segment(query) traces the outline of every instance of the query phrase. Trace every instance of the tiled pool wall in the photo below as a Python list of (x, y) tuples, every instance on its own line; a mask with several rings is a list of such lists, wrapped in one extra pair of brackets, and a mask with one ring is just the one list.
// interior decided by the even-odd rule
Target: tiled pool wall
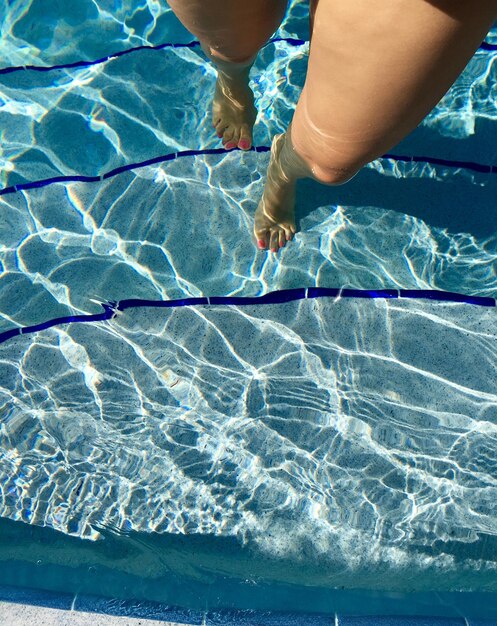
[[(87, 595), (76, 595), (0, 586), (0, 622), (12, 626), (24, 626), (28, 624), (42, 624), (46, 626), (83, 626), (99, 624), (106, 626), (152, 626), (156, 624), (176, 626), (393, 626), (493, 626), (497, 624), (497, 618), (487, 619), (471, 616), (480, 614), (484, 605), (497, 606), (495, 594), (458, 594), (420, 594), (385, 594), (366, 592), (329, 592), (336, 595), (337, 611), (329, 614), (255, 610), (216, 610), (194, 611), (151, 602), (133, 602)], [(379, 614), (380, 606), (385, 606), (386, 614)], [(417, 610), (423, 610), (421, 614), (409, 614)], [(430, 609), (436, 614), (430, 615)]]

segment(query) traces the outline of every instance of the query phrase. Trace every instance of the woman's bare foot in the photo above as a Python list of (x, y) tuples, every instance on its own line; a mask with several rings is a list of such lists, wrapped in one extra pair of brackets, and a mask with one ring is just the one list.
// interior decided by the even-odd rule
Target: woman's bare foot
[(285, 171), (285, 160), (282, 152), (285, 146), (286, 134), (279, 134), (273, 139), (270, 163), (268, 169), (267, 179), (262, 197), (255, 214), (254, 232), (258, 246), (261, 250), (269, 248), (276, 253), (286, 242), (292, 240), (296, 229), (295, 224), (295, 193), (296, 177)]
[(253, 60), (243, 63), (229, 63), (212, 57), (218, 69), (218, 75), (212, 109), (212, 122), (219, 137), (222, 137), (222, 142), (226, 149), (231, 149), (238, 147), (243, 150), (249, 150), (252, 144), (252, 131), (257, 115), (257, 110), (254, 104), (254, 95), (249, 86), (249, 73)]

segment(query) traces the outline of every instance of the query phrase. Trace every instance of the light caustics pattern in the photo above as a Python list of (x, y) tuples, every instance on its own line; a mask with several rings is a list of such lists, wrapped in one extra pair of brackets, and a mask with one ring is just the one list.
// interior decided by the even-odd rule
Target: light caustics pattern
[[(309, 584), (398, 589), (495, 589), (495, 566), (491, 539), (495, 532), (497, 405), (494, 382), (497, 359), (495, 309), (453, 302), (437, 303), (406, 299), (306, 298), (275, 304), (213, 305), (125, 308), (107, 321), (53, 327), (32, 335), (20, 335), (0, 345), (3, 461), (1, 465), (1, 515), (96, 541), (104, 528), (115, 528), (127, 532), (187, 533), (236, 538), (265, 554), (261, 567), (267, 568), (267, 558), (293, 560), (301, 567), (279, 571), (278, 579)], [(243, 575), (243, 561), (233, 568), (232, 574)]]
[[(497, 243), (494, 212), (497, 185), (495, 37), (492, 32), (454, 88), (406, 143), (365, 169), (343, 189), (329, 190), (305, 182), (298, 198), (300, 231), (277, 258), (255, 250), (250, 234), (267, 167), (270, 138), (287, 127), (305, 74), (304, 4), (293, 2), (279, 38), (262, 50), (251, 81), (261, 115), (255, 130), (256, 148), (248, 153), (220, 149), (207, 121), (215, 75), (188, 34), (177, 31), (165, 2), (78, 2), (78, 15), (45, 16), (42, 0), (13, 0), (0, 20), (6, 69), (0, 75), (1, 168), (0, 277), (0, 515), (90, 540), (100, 540), (103, 527), (131, 533), (167, 532), (235, 537), (268, 556), (298, 562), (299, 568), (281, 568), (273, 577), (301, 584), (400, 589), (497, 589), (495, 544), (497, 397), (495, 393), (496, 349)], [(271, 559), (260, 559), (262, 578)], [(243, 576), (243, 562), (230, 571)]]
[[(197, 41), (150, 42), (149, 32), (134, 48), (115, 50), (93, 60), (77, 59), (51, 66), (27, 64), (4, 66), (0, 90), (0, 120), (3, 127), (0, 182), (4, 189), (51, 179), (99, 178), (122, 167), (194, 149), (213, 149), (218, 143), (207, 122), (214, 71), (201, 55)], [(300, 14), (300, 5), (296, 2), (281, 30), (281, 37), (276, 37), (262, 50), (254, 70), (253, 87), (261, 117), (256, 128), (256, 145), (269, 145), (272, 136), (286, 128), (296, 103), (304, 75), (307, 42), (295, 36), (306, 13)], [(495, 44), (490, 41), (482, 45), (466, 72), (447, 97), (426, 120), (425, 126), (445, 136), (466, 138), (473, 134), (479, 120), (495, 119)], [(419, 148), (391, 156), (393, 170), (398, 160), (464, 168), (482, 173), (495, 172), (496, 151), (487, 140), (479, 158), (468, 159), (458, 146), (459, 155), (445, 154), (424, 154)], [(3, 27), (2, 52), (10, 50), (8, 33), (12, 31), (36, 38), (36, 32), (27, 28), (41, 9), (38, 0), (8, 12)], [(119, 20), (116, 7), (106, 13), (96, 2), (86, 9), (86, 18), (93, 21), (97, 33), (101, 22), (126, 32), (125, 23)], [(142, 8), (149, 21), (142, 16), (142, 24), (155, 25), (167, 16), (168, 24), (172, 16), (168, 9), (153, 21), (148, 4)], [(81, 57), (91, 43), (76, 38), (73, 45), (82, 44)], [(123, 10), (122, 19), (140, 12), (138, 3), (136, 10)], [(31, 46), (17, 42), (16, 50), (28, 50)], [(174, 36), (170, 25), (160, 32)], [(387, 165), (377, 164), (384, 171), (391, 169), (387, 158)], [(69, 20), (69, 16), (60, 16), (59, 25)], [(45, 48), (46, 55), (59, 49)], [(67, 33), (75, 36), (67, 25)]]
[[(60, 176), (23, 183), (0, 189), (0, 196), (24, 190), (39, 188), (56, 183), (79, 182), (99, 182), (117, 175), (123, 172), (173, 160), (178, 158), (202, 155), (222, 154), (229, 151), (221, 148), (199, 150), (189, 150), (158, 156), (139, 163), (131, 163), (106, 172), (97, 176)], [(497, 165), (484, 164), (468, 161), (459, 161), (434, 157), (398, 155), (386, 153), (382, 158), (395, 162), (411, 163), (423, 163), (429, 165), (439, 165), (451, 168), (463, 169), (469, 172), (475, 172), (491, 174), (497, 174)], [(258, 153), (270, 151), (270, 146), (254, 146), (250, 150)]]
[(31, 326), (11, 329), (0, 333), (0, 344), (19, 335), (33, 334), (52, 327), (72, 323), (90, 323), (113, 319), (117, 315), (126, 309), (148, 307), (174, 308), (186, 306), (209, 305), (207, 306), (224, 305), (244, 306), (259, 304), (272, 304), (288, 302), (295, 300), (324, 297), (337, 299), (344, 298), (384, 298), (393, 299), (400, 298), (423, 299), (434, 301), (455, 302), (491, 307), (496, 307), (496, 299), (487, 297), (473, 296), (445, 291), (429, 290), (400, 290), (390, 289), (378, 290), (340, 289), (312, 287), (280, 291), (254, 297), (236, 296), (221, 296), (190, 298), (166, 301), (131, 299), (115, 302), (101, 302), (104, 313), (89, 315), (72, 315), (53, 319)]

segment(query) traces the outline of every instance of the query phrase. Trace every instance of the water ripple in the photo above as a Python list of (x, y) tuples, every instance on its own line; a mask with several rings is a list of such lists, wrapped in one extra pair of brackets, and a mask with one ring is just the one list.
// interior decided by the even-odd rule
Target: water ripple
[[(494, 457), (497, 440), (497, 404), (493, 374), (496, 364), (495, 310), (415, 301), (306, 301), (276, 305), (128, 310), (113, 320), (90, 328), (80, 325), (15, 339), (15, 345), (0, 348), (3, 411), (2, 446), (8, 450), (0, 496), (1, 515), (54, 527), (69, 534), (98, 540), (100, 525), (137, 530), (236, 536), (270, 555), (300, 560), (311, 555), (326, 568), (320, 582), (347, 581), (373, 561), (381, 568), (390, 567), (387, 586), (410, 567), (409, 585), (416, 573), (442, 571), (452, 580), (461, 566), (449, 552), (417, 558), (414, 546), (429, 546), (436, 542), (475, 542), (479, 533), (497, 533), (493, 505), (497, 492)], [(482, 572), (494, 571), (495, 563), (484, 559), (472, 565)], [(474, 370), (475, 359), (486, 365)]]

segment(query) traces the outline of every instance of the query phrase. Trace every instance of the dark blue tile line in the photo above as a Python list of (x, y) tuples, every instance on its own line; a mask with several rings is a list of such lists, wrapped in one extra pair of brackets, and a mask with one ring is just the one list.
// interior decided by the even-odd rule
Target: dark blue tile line
[[(209, 155), (226, 153), (228, 151), (222, 148), (217, 149), (189, 150), (160, 156), (140, 162), (128, 164), (114, 169), (100, 176), (59, 176), (26, 183), (21, 183), (6, 188), (0, 189), (0, 196), (18, 192), (19, 191), (44, 187), (55, 183), (84, 182), (96, 182), (110, 178), (126, 171), (148, 166), (157, 163), (173, 160), (177, 158), (201, 155)], [(253, 148), (257, 152), (269, 151), (271, 148), (264, 146), (259, 148)]]
[(46, 72), (54, 70), (77, 68), (87, 67), (99, 64), (141, 50), (161, 50), (167, 48), (182, 48), (186, 47), (191, 48), (200, 46), (200, 42), (195, 41), (184, 43), (166, 43), (155, 46), (139, 46), (113, 53), (95, 60), (87, 61), (80, 61), (69, 63), (50, 66), (37, 66), (33, 65), (17, 66), (8, 67), (0, 69), (0, 74), (6, 74), (19, 71), (28, 70), (42, 72)]
[[(222, 154), (229, 152), (223, 148), (188, 150), (159, 156), (140, 162), (132, 163), (118, 167), (100, 176), (59, 176), (15, 185), (0, 189), (0, 196), (31, 189), (44, 187), (55, 183), (86, 182), (96, 182), (107, 179), (127, 171), (183, 157)], [(497, 174), (497, 165), (480, 164), (475, 162), (457, 161), (425, 156), (413, 156), (386, 154), (381, 158), (387, 158), (398, 161), (409, 162), (420, 162), (435, 165), (439, 165), (485, 173)], [(269, 152), (271, 148), (267, 146), (255, 146), (250, 150), (258, 153)]]
[(396, 155), (387, 153), (383, 155), (383, 158), (390, 158), (398, 161), (411, 162), (419, 162), (428, 163), (434, 165), (441, 165), (451, 167), (456, 167), (483, 173), (497, 173), (497, 166), (494, 165), (484, 164), (468, 161), (456, 161), (434, 157), (421, 156)]
[[(0, 69), (0, 74), (8, 74), (14, 72), (26, 70), (45, 72), (55, 70), (87, 67), (99, 64), (141, 50), (150, 50), (154, 51), (169, 48), (192, 48), (200, 46), (200, 42), (195, 40), (187, 43), (166, 43), (154, 46), (139, 46), (113, 53), (95, 60), (87, 61), (80, 61), (69, 63), (50, 66), (37, 66), (33, 65), (17, 66), (8, 67)], [(301, 46), (305, 44), (305, 40), (290, 38), (274, 38), (267, 42), (264, 47), (276, 42), (285, 42), (292, 46)]]
[(305, 45), (309, 41), (296, 38), (273, 38), (264, 45), (263, 47), (265, 47), (276, 42), (284, 42), (288, 44), (296, 47)]
[(71, 323), (88, 323), (112, 319), (119, 312), (128, 309), (146, 307), (177, 308), (184, 306), (206, 305), (210, 306), (223, 305), (240, 306), (266, 304), (279, 304), (299, 300), (325, 297), (338, 298), (372, 298), (395, 299), (400, 298), (427, 299), (439, 301), (463, 303), (481, 306), (496, 307), (496, 302), (495, 298), (466, 295), (454, 292), (449, 292), (437, 290), (402, 290), (391, 289), (367, 290), (340, 288), (333, 288), (311, 287), (274, 291), (261, 296), (249, 297), (233, 296), (217, 297), (201, 297), (162, 301), (138, 299), (127, 299), (116, 302), (101, 303), (105, 311), (99, 314), (67, 316), (53, 319), (39, 324), (11, 329), (0, 333), (0, 344), (14, 337), (38, 332), (59, 325)]
[(0, 190), (0, 195), (4, 195), (18, 192), (18, 191), (44, 187), (48, 185), (60, 182), (66, 183), (67, 182), (96, 182), (100, 180), (100, 177), (96, 176), (83, 176), (78, 175), (74, 176), (60, 176), (14, 185)]
[(497, 50), (497, 44), (493, 44), (485, 41), (484, 40), (480, 46), (480, 49), (488, 51), (493, 51)]
[[(113, 53), (95, 60), (81, 61), (50, 66), (41, 66), (33, 65), (15, 66), (0, 68), (0, 74), (7, 74), (15, 72), (27, 70), (41, 72), (48, 72), (54, 70), (89, 67), (95, 65), (132, 53), (143, 50), (161, 50), (169, 48), (192, 48), (200, 46), (200, 42), (195, 40), (194, 41), (183, 43), (165, 43), (154, 46), (150, 45), (140, 46), (135, 47)], [(273, 38), (264, 45), (264, 47), (272, 44), (276, 42), (283, 42), (293, 46), (302, 46), (308, 41), (296, 38)], [(486, 51), (493, 51), (497, 50), (497, 44), (488, 43), (484, 41), (479, 48)]]

